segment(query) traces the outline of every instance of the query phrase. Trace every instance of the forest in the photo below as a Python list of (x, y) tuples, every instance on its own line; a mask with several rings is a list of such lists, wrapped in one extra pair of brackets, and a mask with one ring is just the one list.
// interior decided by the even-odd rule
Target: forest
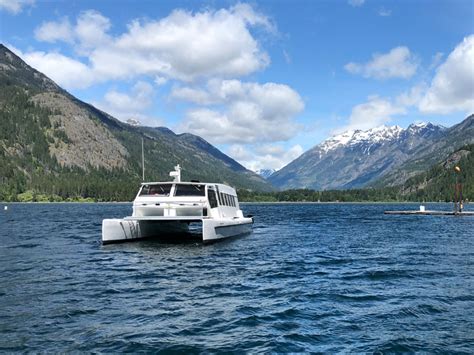
[[(0, 201), (40, 202), (79, 201), (132, 201), (141, 183), (139, 164), (134, 164), (133, 169), (123, 170), (119, 169), (109, 170), (91, 167), (85, 171), (76, 167), (61, 166), (49, 152), (49, 145), (68, 140), (61, 128), (51, 124), (49, 118), (54, 112), (39, 106), (30, 100), (27, 93), (6, 85), (0, 94), (4, 105), (0, 113)], [(319, 191), (304, 189), (296, 189), (284, 191), (261, 192), (256, 189), (238, 189), (239, 201), (272, 202), (319, 202), (335, 201), (344, 202), (385, 201), (452, 201), (454, 196), (454, 185), (457, 181), (463, 184), (464, 200), (474, 199), (474, 145), (463, 146), (457, 152), (460, 159), (454, 163), (461, 167), (461, 172), (456, 174), (451, 163), (441, 162), (425, 172), (408, 179), (403, 185), (390, 187), (343, 190)], [(120, 132), (122, 142), (129, 140), (127, 132)], [(228, 177), (214, 174), (221, 183)], [(139, 145), (130, 143), (128, 147), (136, 147)], [(132, 155), (139, 156), (138, 150)]]

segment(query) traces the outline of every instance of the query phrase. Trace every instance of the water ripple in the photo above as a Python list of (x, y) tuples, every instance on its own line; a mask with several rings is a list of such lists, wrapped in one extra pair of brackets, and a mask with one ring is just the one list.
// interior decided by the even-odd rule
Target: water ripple
[[(0, 217), (0, 352), (105, 352), (252, 353), (295, 352), (336, 353), (439, 352), (472, 353), (474, 343), (474, 218), (431, 218), (383, 216), (384, 209), (411, 209), (411, 205), (387, 206), (379, 204), (245, 204), (243, 213), (257, 216), (252, 235), (206, 246), (192, 239), (181, 243), (154, 240), (106, 246), (100, 244), (101, 219), (130, 215), (130, 204), (10, 204), (8, 211)], [(450, 206), (434, 205), (429, 209), (446, 209)]]

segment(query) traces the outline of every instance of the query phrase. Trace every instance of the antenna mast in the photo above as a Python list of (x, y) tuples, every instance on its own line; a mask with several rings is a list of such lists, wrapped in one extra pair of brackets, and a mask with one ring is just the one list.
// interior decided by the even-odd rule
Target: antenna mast
[(145, 173), (144, 156), (144, 140), (142, 136), (142, 143), (141, 141), (142, 145), (142, 182), (146, 181), (145, 180)]

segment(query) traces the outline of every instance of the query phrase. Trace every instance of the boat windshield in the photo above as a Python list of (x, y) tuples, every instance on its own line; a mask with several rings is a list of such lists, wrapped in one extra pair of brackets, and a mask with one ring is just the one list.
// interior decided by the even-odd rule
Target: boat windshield
[(140, 193), (140, 196), (169, 196), (172, 185), (173, 184), (146, 184), (148, 185), (144, 185)]
[(175, 196), (205, 196), (205, 185), (203, 184), (176, 184), (175, 192)]

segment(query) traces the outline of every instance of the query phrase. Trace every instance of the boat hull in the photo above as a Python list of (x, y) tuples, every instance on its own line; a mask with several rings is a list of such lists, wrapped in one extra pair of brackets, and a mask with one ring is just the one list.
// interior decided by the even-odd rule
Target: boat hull
[(217, 220), (211, 219), (203, 220), (203, 226), (202, 230), (203, 238), (203, 242), (210, 242), (218, 240), (241, 235), (248, 234), (252, 232), (253, 218), (235, 218), (237, 219)]
[(153, 219), (127, 217), (123, 219), (104, 219), (102, 225), (102, 240), (103, 244), (131, 241), (147, 238), (158, 237), (166, 237), (175, 234), (181, 234), (189, 232), (189, 223), (194, 222), (202, 222), (202, 242), (210, 242), (245, 234), (251, 233), (252, 229), (253, 219), (249, 218), (217, 219), (202, 219), (198, 220), (194, 219), (174, 219), (153, 217)]

